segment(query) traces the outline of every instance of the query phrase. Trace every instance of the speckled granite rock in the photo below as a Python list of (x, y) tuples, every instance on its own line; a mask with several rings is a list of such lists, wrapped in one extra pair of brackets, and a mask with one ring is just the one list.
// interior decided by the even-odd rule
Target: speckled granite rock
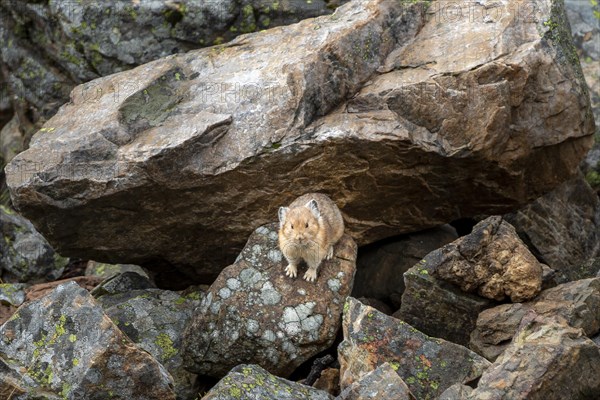
[(340, 366), (340, 383), (343, 390), (385, 362), (389, 362), (406, 384), (417, 399), (434, 399), (454, 383), (466, 383), (476, 380), (491, 363), (465, 347), (441, 339), (429, 337), (402, 321), (388, 316), (370, 307), (365, 306), (353, 298), (349, 298), (344, 307), (343, 329), (344, 333), (344, 340), (338, 347)]
[(479, 296), (461, 291), (457, 286), (434, 277), (433, 272), (440, 254), (437, 250), (428, 255), (404, 274), (406, 288), (402, 297), (401, 308), (392, 315), (402, 320), (426, 334), (430, 336), (442, 338), (461, 345), (468, 346), (471, 332), (476, 326), (477, 315), (483, 310), (496, 305), (493, 301)]
[[(187, 369), (197, 373), (219, 377), (224, 375), (234, 366), (244, 363), (254, 363), (279, 376), (287, 376), (302, 363), (332, 345), (340, 325), (340, 317), (344, 301), (351, 291), (356, 265), (356, 243), (346, 234), (334, 248), (334, 259), (322, 263), (316, 283), (311, 283), (299, 278), (288, 278), (283, 271), (287, 264), (278, 247), (277, 240), (278, 223), (271, 223), (255, 230), (234, 264), (224, 269), (213, 284), (194, 315), (184, 334), (184, 356)], [(298, 276), (302, 276), (303, 271), (301, 266)]]
[(600, 348), (591, 340), (583, 335), (581, 330), (570, 327), (562, 322), (530, 312), (524, 318), (510, 345), (504, 352), (482, 376), (476, 388), (469, 396), (470, 400), (492, 399), (535, 400), (600, 399)]
[(583, 280), (566, 283), (544, 291), (536, 298), (530, 302), (519, 304), (506, 304), (485, 310), (479, 314), (476, 327), (472, 333), (469, 347), (489, 360), (493, 360), (508, 347), (522, 319), (530, 310), (534, 310), (537, 314), (549, 317), (558, 317), (563, 319), (565, 323), (575, 328), (581, 328), (586, 336), (592, 337), (600, 331), (600, 278), (592, 278)]
[(457, 285), (464, 291), (478, 294), (483, 297), (500, 301), (508, 297), (513, 302), (519, 302), (531, 299), (541, 291), (542, 277), (542, 266), (519, 238), (511, 225), (498, 216), (492, 216), (478, 223), (473, 229), (471, 233), (435, 251), (435, 255), (427, 255), (426, 260), (436, 260), (433, 274), (437, 277)]
[(334, 400), (327, 392), (322, 391), (272, 375), (258, 365), (246, 365), (242, 364), (234, 368), (209, 391), (201, 400), (255, 400), (259, 399), (264, 400)]
[(354, 382), (349, 386), (344, 389), (335, 400), (356, 400), (379, 399), (410, 400), (414, 399), (408, 387), (392, 366), (386, 362), (364, 376), (359, 380)]
[(6, 207), (0, 206), (0, 245), (0, 272), (2, 280), (6, 282), (27, 282), (36, 283), (50, 280), (56, 280), (62, 273), (69, 260), (60, 256), (34, 227), (28, 220)]
[(0, 329), (0, 361), (4, 367), (0, 369), (0, 393), (16, 388), (17, 392), (44, 392), (49, 399), (58, 398), (72, 400), (84, 400), (116, 398), (136, 400), (176, 400), (172, 387), (172, 379), (166, 370), (148, 353), (140, 349), (114, 325), (86, 290), (71, 282), (60, 286), (47, 296), (22, 306)]
[(174, 380), (175, 390), (178, 400), (194, 400), (196, 395), (195, 386), (195, 375), (183, 370), (181, 344), (183, 331), (192, 314), (193, 309), (200, 304), (203, 293), (199, 291), (191, 292), (183, 296), (175, 292), (157, 289), (127, 291), (120, 294), (104, 294), (97, 299), (104, 311), (119, 328), (134, 342), (141, 348), (147, 351), (159, 361), (169, 372)]

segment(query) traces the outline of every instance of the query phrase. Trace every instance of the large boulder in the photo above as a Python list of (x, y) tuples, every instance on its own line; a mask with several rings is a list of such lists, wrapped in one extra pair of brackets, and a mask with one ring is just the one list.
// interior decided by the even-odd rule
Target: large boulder
[(396, 234), (431, 228), (461, 217), (511, 211), (544, 194), (572, 175), (592, 143), (593, 121), (586, 89), (561, 0), (542, 0), (536, 6), (536, 18), (522, 18), (520, 1), (454, 4), (454, 10), (477, 17), (449, 18), (444, 3), (432, 2), (425, 25), (425, 3), (418, 2), (356, 0), (337, 9), (335, 14), (240, 37), (227, 44), (169, 57), (76, 87), (69, 102), (33, 137), (30, 149), (16, 156), (6, 169), (13, 202), (63, 254), (110, 262), (128, 262), (160, 268), (169, 264), (197, 279), (212, 279), (232, 260), (254, 227), (272, 220), (278, 207), (311, 190), (330, 194), (347, 218), (349, 231), (361, 245)]
[(466, 383), (475, 381), (490, 364), (487, 360), (464, 347), (441, 339), (429, 337), (401, 320), (387, 316), (371, 307), (362, 304), (354, 298), (349, 298), (344, 307), (343, 330), (345, 339), (338, 347), (340, 367), (340, 383), (343, 393), (345, 389), (386, 362), (391, 366), (408, 386), (412, 394), (418, 399), (434, 399), (446, 389), (456, 383)]
[(520, 237), (526, 242), (533, 253), (543, 262), (547, 264), (556, 271), (554, 279), (560, 282), (570, 281), (592, 277), (596, 274), (597, 270), (588, 265), (588, 261), (600, 256), (600, 200), (598, 196), (579, 173), (575, 178), (564, 183), (554, 190), (506, 218), (515, 228)]
[(0, 42), (3, 48), (0, 58), (7, 83), (0, 90), (7, 89), (11, 95), (18, 96), (19, 101), (14, 103), (22, 125), (27, 130), (31, 124), (51, 117), (61, 105), (69, 101), (69, 93), (76, 85), (99, 77), (126, 70), (162, 57), (227, 41), (241, 34), (295, 22), (302, 19), (330, 13), (334, 7), (328, 0), (268, 2), (261, 0), (238, 1), (230, 0), (187, 2), (160, 1), (156, 2), (116, 0), (108, 7), (103, 2), (67, 0), (44, 2), (28, 0), (18, 2), (6, 1), (0, 2)]
[(277, 239), (278, 224), (273, 223), (259, 228), (250, 236), (247, 244), (234, 264), (224, 269), (212, 285), (193, 316), (184, 333), (184, 361), (188, 370), (201, 374), (222, 377), (234, 366), (244, 363), (256, 364), (279, 376), (289, 376), (299, 365), (333, 345), (341, 323), (342, 308), (346, 298), (351, 292), (356, 266), (356, 243), (346, 234), (334, 248), (334, 259), (322, 263), (316, 282), (308, 282), (300, 278), (288, 278), (284, 272), (287, 262), (278, 248)]
[(26, 399), (41, 398), (78, 400), (115, 398), (137, 400), (175, 400), (172, 378), (160, 363), (145, 351), (139, 348), (111, 322), (89, 293), (73, 282), (59, 286), (47, 296), (22, 306), (0, 329), (0, 394), (14, 389), (16, 393), (41, 393), (48, 397), (22, 397)]

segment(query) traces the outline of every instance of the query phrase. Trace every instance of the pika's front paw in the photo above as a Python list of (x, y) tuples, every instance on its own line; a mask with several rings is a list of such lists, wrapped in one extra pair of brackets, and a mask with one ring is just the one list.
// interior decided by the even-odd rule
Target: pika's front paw
[(309, 268), (305, 274), (304, 277), (305, 280), (309, 282), (313, 282), (316, 280), (317, 276), (317, 271)]
[(331, 260), (333, 258), (334, 252), (333, 246), (330, 246), (328, 250), (328, 252), (326, 258), (327, 260)]
[(285, 270), (287, 276), (289, 277), (296, 278), (297, 274), (297, 267), (291, 264), (287, 266)]

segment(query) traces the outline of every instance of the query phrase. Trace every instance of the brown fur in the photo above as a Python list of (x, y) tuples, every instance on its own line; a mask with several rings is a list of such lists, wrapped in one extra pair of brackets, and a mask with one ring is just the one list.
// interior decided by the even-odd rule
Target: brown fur
[(281, 207), (279, 211), (280, 222), (279, 239), (279, 246), (288, 263), (286, 274), (292, 277), (296, 277), (298, 264), (304, 259), (309, 268), (303, 278), (309, 281), (316, 280), (318, 269), (322, 261), (333, 257), (333, 247), (340, 239), (344, 232), (344, 224), (342, 216), (337, 206), (328, 196), (318, 193), (308, 193), (294, 200), (289, 207)]

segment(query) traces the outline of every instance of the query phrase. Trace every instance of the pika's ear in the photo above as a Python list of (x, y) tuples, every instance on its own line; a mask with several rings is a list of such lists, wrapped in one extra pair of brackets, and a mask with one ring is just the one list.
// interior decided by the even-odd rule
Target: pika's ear
[(315, 218), (319, 218), (320, 214), (320, 211), (318, 207), (318, 202), (317, 204), (316, 200), (312, 199), (306, 205), (307, 208), (312, 212), (315, 217)]
[(288, 207), (280, 207), (278, 211), (278, 215), (280, 224), (280, 227), (282, 227), (285, 221), (285, 218), (289, 209)]

